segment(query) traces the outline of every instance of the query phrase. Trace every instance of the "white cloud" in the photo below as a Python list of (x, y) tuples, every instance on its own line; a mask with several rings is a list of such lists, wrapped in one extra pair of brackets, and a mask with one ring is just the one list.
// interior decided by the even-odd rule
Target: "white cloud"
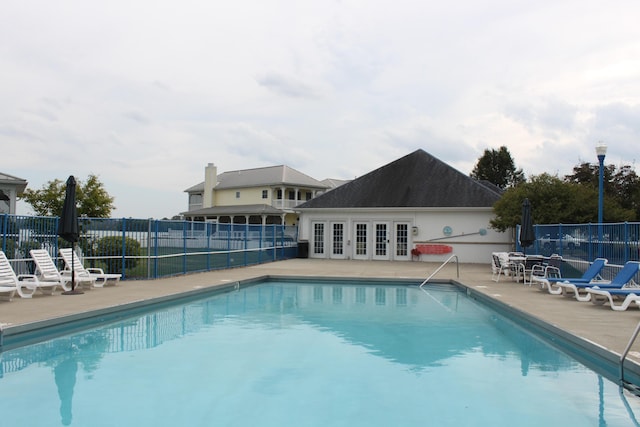
[(32, 189), (74, 173), (81, 179), (95, 172), (116, 199), (116, 216), (153, 217), (171, 216), (186, 209), (184, 189), (203, 180), (204, 165), (213, 161), (221, 171), (284, 163), (316, 178), (355, 178), (420, 147), (468, 174), (485, 148), (508, 147), (517, 164), (529, 175), (545, 172), (567, 174), (581, 161), (596, 162), (594, 148), (599, 139), (609, 144), (608, 163), (634, 162), (640, 124), (640, 49), (636, 21), (640, 7), (635, 1), (598, 2), (586, 0), (519, 2), (492, 0), (480, 2), (391, 1), (376, 0), (233, 2), (189, 0), (182, 2), (117, 0), (92, 4), (83, 1), (5, 0), (0, 25), (0, 144), (5, 154), (2, 171), (27, 179)]

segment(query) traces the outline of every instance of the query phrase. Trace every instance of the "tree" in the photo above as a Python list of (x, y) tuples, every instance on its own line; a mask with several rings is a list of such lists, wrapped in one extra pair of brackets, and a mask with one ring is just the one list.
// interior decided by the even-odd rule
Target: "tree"
[[(90, 174), (85, 184), (81, 181), (77, 181), (76, 200), (78, 207), (78, 215), (94, 218), (109, 218), (114, 207), (113, 202), (114, 198), (110, 196), (96, 175)], [(27, 189), (20, 198), (31, 205), (36, 215), (43, 216), (58, 216), (61, 214), (65, 196), (66, 183), (58, 179), (46, 183), (40, 190), (35, 190)]]
[[(529, 198), (532, 206), (532, 214), (534, 223), (543, 224), (569, 224), (597, 222), (598, 189), (573, 182), (564, 181), (558, 177), (547, 174), (542, 174), (533, 177), (528, 181), (517, 186), (507, 189), (499, 201), (494, 204), (495, 217), (490, 222), (491, 227), (499, 231), (504, 231), (520, 223), (522, 203), (525, 198)], [(623, 208), (614, 198), (606, 196), (604, 202), (608, 220), (612, 222), (617, 221), (631, 221), (635, 219), (635, 211)]]
[[(603, 184), (603, 188), (605, 197), (612, 197), (622, 208), (632, 210), (636, 213), (636, 218), (640, 217), (640, 179), (631, 165), (625, 165), (617, 168), (613, 165), (609, 165), (604, 167)], [(565, 181), (581, 184), (581, 185), (599, 190), (599, 165), (584, 162), (573, 168), (573, 174), (565, 176)], [(605, 207), (605, 221), (609, 222), (613, 221), (609, 216)]]
[(488, 181), (503, 189), (515, 186), (525, 181), (525, 177), (522, 169), (516, 170), (513, 160), (508, 150), (505, 146), (501, 146), (499, 150), (491, 149), (485, 149), (483, 154), (478, 160), (470, 176), (475, 179)]

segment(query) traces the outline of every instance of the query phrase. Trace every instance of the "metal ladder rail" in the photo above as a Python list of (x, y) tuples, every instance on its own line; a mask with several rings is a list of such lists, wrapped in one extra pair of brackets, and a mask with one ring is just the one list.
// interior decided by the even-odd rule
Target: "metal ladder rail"
[(640, 332), (640, 322), (639, 322), (626, 347), (620, 357), (620, 364), (619, 369), (620, 383), (621, 387), (625, 383), (624, 378), (624, 362), (631, 348), (637, 337)]
[(430, 275), (423, 281), (419, 287), (421, 288), (436, 274), (448, 263), (453, 259), (455, 258), (456, 263), (457, 275), (458, 279), (459, 277), (459, 263), (457, 255), (453, 254), (446, 260)]

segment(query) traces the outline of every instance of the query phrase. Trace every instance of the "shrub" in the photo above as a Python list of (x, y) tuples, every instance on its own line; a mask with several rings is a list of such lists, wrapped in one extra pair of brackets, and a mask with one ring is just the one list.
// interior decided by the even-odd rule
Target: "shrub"
[[(138, 262), (138, 257), (141, 253), (141, 246), (137, 240), (130, 238), (125, 238), (124, 244), (121, 236), (109, 236), (97, 240), (95, 247), (95, 256), (101, 258), (101, 261), (107, 266), (106, 270), (109, 272), (118, 272), (122, 271), (122, 257), (125, 256), (125, 269), (131, 269), (135, 268)], [(123, 252), (124, 245), (124, 254)]]

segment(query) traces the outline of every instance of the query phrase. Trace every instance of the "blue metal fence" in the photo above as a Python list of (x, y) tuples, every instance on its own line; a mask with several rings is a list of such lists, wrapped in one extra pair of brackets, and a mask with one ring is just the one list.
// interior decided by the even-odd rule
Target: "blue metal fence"
[[(151, 279), (182, 274), (251, 265), (297, 257), (297, 227), (276, 225), (230, 224), (173, 220), (79, 218), (81, 236), (76, 248), (84, 260), (85, 267), (101, 267), (107, 272), (122, 274), (124, 279)], [(30, 261), (29, 250), (36, 248), (45, 248), (57, 261), (59, 248), (71, 246), (57, 235), (58, 217), (41, 217), (10, 215), (0, 215), (0, 248), (12, 262), (17, 273), (33, 273), (34, 264)]]
[[(607, 258), (610, 263), (621, 265), (629, 261), (640, 261), (640, 223), (626, 223), (584, 224), (568, 224), (534, 225), (536, 239), (532, 247), (522, 249), (516, 237), (516, 247), (518, 251), (523, 251), (545, 255), (557, 254), (567, 257), (589, 261), (599, 257)], [(518, 226), (516, 236), (519, 236), (520, 227)]]

